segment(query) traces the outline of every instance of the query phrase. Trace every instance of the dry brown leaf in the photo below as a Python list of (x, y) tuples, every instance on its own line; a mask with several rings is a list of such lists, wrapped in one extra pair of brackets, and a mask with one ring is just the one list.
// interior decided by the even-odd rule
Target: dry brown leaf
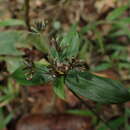
[(100, 14), (106, 12), (108, 10), (110, 9), (108, 8), (114, 8), (115, 6), (115, 4), (116, 0), (97, 0), (95, 3), (95, 8), (96, 8), (98, 13)]
[(66, 114), (50, 115), (48, 115), (44, 116), (40, 114), (37, 114), (33, 115), (29, 115), (25, 116), (21, 119), (18, 122), (16, 128), (16, 130), (92, 130), (91, 121), (92, 120), (88, 117), (85, 117), (77, 116)]

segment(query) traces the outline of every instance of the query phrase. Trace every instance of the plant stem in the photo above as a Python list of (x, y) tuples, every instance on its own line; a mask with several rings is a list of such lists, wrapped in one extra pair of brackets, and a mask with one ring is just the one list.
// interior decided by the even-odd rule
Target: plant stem
[(25, 6), (25, 19), (26, 25), (29, 31), (31, 30), (30, 25), (30, 19), (29, 15), (30, 9), (30, 0), (25, 0), (25, 4), (24, 2)]
[(97, 118), (97, 119), (101, 121), (111, 130), (112, 130), (112, 129), (106, 121), (102, 118), (100, 116), (91, 106), (87, 103), (79, 96), (73, 91), (70, 89), (69, 90), (82, 102), (80, 103), (84, 104), (84, 106), (88, 108)]

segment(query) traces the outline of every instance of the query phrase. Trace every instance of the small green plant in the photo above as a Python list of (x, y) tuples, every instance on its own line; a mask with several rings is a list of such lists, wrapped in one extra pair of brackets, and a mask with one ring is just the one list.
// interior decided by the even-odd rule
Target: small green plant
[(58, 37), (56, 40), (52, 40), (50, 44), (46, 45), (47, 54), (46, 59), (42, 59), (41, 61), (36, 61), (32, 63), (29, 63), (29, 65), (24, 65), (17, 69), (12, 75), (17, 81), (23, 85), (28, 86), (36, 85), (40, 84), (51, 83), (54, 91), (60, 98), (65, 99), (66, 96), (64, 87), (68, 87), (70, 91), (71, 91), (76, 94), (75, 95), (84, 97), (100, 103), (110, 104), (111, 103), (121, 103), (130, 100), (130, 94), (127, 89), (122, 86), (122, 84), (117, 81), (97, 76), (89, 72), (87, 64), (84, 61), (80, 60), (78, 54), (79, 54), (80, 42), (80, 38), (78, 33), (76, 30), (76, 25), (73, 25), (71, 29), (66, 35), (62, 37)]
[[(6, 62), (6, 66), (8, 71), (14, 79), (24, 86), (30, 86), (42, 84), (51, 83), (54, 91), (58, 97), (64, 100), (66, 98), (65, 87), (67, 87), (77, 98), (81, 100), (83, 104), (87, 104), (86, 103), (80, 96), (84, 98), (88, 98), (96, 102), (103, 104), (123, 103), (130, 100), (130, 94), (127, 88), (124, 88), (122, 84), (117, 81), (97, 76), (91, 73), (86, 62), (95, 47), (97, 52), (103, 55), (107, 55), (107, 52), (111, 52), (111, 53), (108, 59), (98, 66), (94, 67), (94, 69), (90, 69), (96, 71), (104, 70), (110, 68), (114, 65), (115, 69), (125, 68), (129, 69), (129, 59), (125, 57), (127, 57), (126, 47), (123, 45), (119, 45), (116, 38), (119, 36), (125, 35), (130, 39), (130, 34), (128, 28), (129, 23), (130, 25), (130, 18), (119, 18), (130, 6), (125, 6), (118, 8), (113, 11), (107, 16), (105, 20), (97, 21), (93, 23), (88, 23), (78, 34), (75, 24), (66, 35), (61, 35), (54, 40), (49, 40), (41, 34), (46, 25), (39, 21), (33, 29), (30, 25), (29, 10), (29, 0), (25, 0), (25, 22), (20, 20), (11, 19), (3, 21), (0, 21), (0, 27), (16, 26), (18, 25), (23, 26), (27, 25), (30, 32), (26, 40), (22, 40), (22, 35), (27, 33), (23, 31), (5, 31), (0, 33), (0, 37), (1, 41), (0, 46), (0, 60)], [(15, 99), (18, 93), (17, 90), (15, 91), (13, 84), (5, 86), (7, 87), (0, 86), (0, 129), (4, 129), (13, 116), (12, 113), (8, 115), (5, 115), (5, 106)], [(32, 59), (23, 65), (24, 60), (23, 58), (24, 54), (21, 50), (21, 48), (27, 48), (31, 46), (24, 43), (29, 41), (33, 41), (33, 45), (37, 49), (42, 52), (45, 57), (39, 61), (36, 61)], [(128, 108), (126, 108), (125, 117), (120, 117), (114, 120), (106, 122), (113, 129), (117, 128), (124, 123), (126, 123), (126, 128), (129, 129), (127, 121), (130, 113)], [(93, 121), (96, 125), (95, 115), (100, 119), (93, 109), (91, 114), (89, 111), (79, 110), (69, 110), (68, 113), (80, 115), (93, 116)], [(109, 31), (104, 37), (98, 29), (98, 26), (104, 24), (109, 24), (113, 27)], [(89, 31), (93, 31), (96, 37), (94, 46), (92, 43), (94, 41), (91, 39), (89, 40), (85, 37), (81, 37)], [(60, 27), (60, 24), (56, 21), (53, 26), (57, 31)], [(106, 130), (108, 126), (102, 122), (100, 125), (102, 130)], [(106, 46), (107, 39), (111, 39), (112, 44)], [(21, 39), (23, 44), (18, 44)], [(82, 40), (86, 43), (82, 45)], [(92, 109), (86, 105), (86, 107)], [(115, 61), (117, 62), (115, 65)]]
[(12, 114), (14, 114), (12, 110), (11, 112), (5, 109), (8, 104), (9, 106), (9, 102), (10, 104), (18, 95), (18, 88), (15, 88), (11, 79), (8, 79), (8, 83), (7, 87), (4, 86), (0, 86), (0, 130), (4, 130), (2, 129), (6, 128), (7, 124), (10, 122), (14, 115)]
[(5, 116), (4, 113), (4, 108), (0, 107), (0, 130), (4, 130), (2, 129), (6, 128), (6, 126), (10, 121), (12, 119), (13, 115), (14, 114), (10, 113), (9, 114)]

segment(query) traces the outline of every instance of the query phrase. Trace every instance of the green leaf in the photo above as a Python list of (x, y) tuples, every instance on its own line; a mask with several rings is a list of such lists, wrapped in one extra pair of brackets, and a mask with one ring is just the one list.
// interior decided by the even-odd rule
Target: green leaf
[(118, 64), (119, 69), (130, 69), (130, 63), (128, 62), (122, 62), (124, 63), (120, 62)]
[(94, 114), (89, 110), (84, 110), (80, 109), (82, 110), (78, 109), (73, 109), (75, 110), (71, 109), (73, 110), (69, 109), (71, 110), (67, 110), (67, 113), (76, 115), (85, 116), (94, 116)]
[(77, 94), (81, 96), (85, 97), (97, 102), (102, 103), (108, 104), (111, 103), (120, 103), (125, 102), (129, 100), (130, 100), (130, 95), (127, 89), (122, 86), (119, 82), (114, 80), (101, 77), (94, 75), (88, 72), (81, 72), (74, 70), (73, 70), (69, 72), (68, 75), (66, 79), (66, 85), (73, 91)]
[(53, 89), (57, 96), (58, 96), (62, 99), (65, 99), (66, 95), (65, 96), (64, 83), (64, 78), (62, 75), (61, 77), (57, 77), (54, 82), (54, 86)]
[(18, 50), (17, 51), (16, 44), (20, 38), (22, 33), (23, 32), (11, 31), (7, 31), (5, 32), (0, 32), (0, 55), (17, 55), (15, 56), (23, 55), (23, 52), (22, 52)]
[(102, 53), (103, 55), (105, 53), (105, 49), (104, 44), (105, 46), (104, 41), (104, 39), (99, 31), (98, 30), (95, 32), (96, 36), (97, 43), (100, 48), (100, 50)]
[(4, 86), (0, 86), (0, 90), (2, 93), (2, 95), (0, 97), (0, 104), (1, 102), (3, 106), (4, 105), (8, 104), (14, 99), (15, 99), (18, 93), (18, 92), (14, 87), (14, 83), (13, 85), (12, 79), (8, 79), (8, 83), (6, 87)]
[(3, 107), (1, 108), (0, 109), (0, 116), (1, 114), (0, 119), (0, 130), (4, 130), (2, 129), (6, 128), (7, 124), (10, 122), (13, 117), (13, 113), (12, 112), (7, 115), (6, 114), (6, 118), (4, 114), (5, 111)]
[(123, 15), (123, 13), (127, 10), (129, 6), (124, 6), (114, 9), (114, 11), (113, 11), (107, 16), (106, 20), (114, 20), (122, 15)]
[(44, 53), (48, 53), (49, 49), (49, 42), (47, 38), (47, 36), (43, 36), (42, 34), (36, 33), (30, 33), (26, 36), (25, 40), (26, 42), (34, 46), (40, 51)]
[(50, 58), (54, 60), (59, 60), (59, 55), (55, 47), (51, 47), (50, 50)]
[(13, 112), (10, 112), (7, 116), (4, 121), (5, 125), (7, 125), (13, 118), (14, 117)]
[(62, 41), (61, 41), (60, 45), (63, 49), (62, 56), (62, 58), (66, 58), (71, 59), (72, 57), (76, 57), (78, 53), (79, 49), (79, 43), (80, 41), (78, 33), (76, 31), (76, 25), (73, 25), (71, 29), (67, 34), (67, 35), (64, 36)]
[(65, 111), (70, 114), (81, 116), (85, 116), (93, 118), (92, 119), (92, 124), (96, 124), (97, 120), (96, 117), (93, 112), (90, 111), (92, 110), (88, 110), (76, 109), (72, 109)]
[(123, 18), (119, 20), (119, 24), (120, 23), (124, 24), (122, 25), (126, 24), (130, 24), (130, 18), (128, 17), (124, 18)]
[(109, 63), (106, 62), (102, 63), (90, 69), (93, 71), (97, 71), (95, 72), (107, 70), (108, 69), (112, 67), (113, 66)]
[(31, 86), (38, 85), (49, 82), (51, 79), (52, 81), (52, 78), (50, 74), (49, 75), (49, 71), (46, 66), (36, 65), (34, 69), (34, 74), (30, 75), (32, 74), (29, 75), (33, 78), (29, 79), (28, 78), (27, 74), (28, 74), (31, 72), (27, 69), (25, 69), (25, 66), (22, 66), (17, 69), (12, 75), (13, 78), (21, 84), (25, 86)]
[[(109, 126), (112, 130), (119, 130), (119, 127), (124, 124), (124, 117), (120, 117), (118, 118), (107, 122)], [(105, 124), (100, 124), (100, 127), (96, 130), (109, 130), (107, 125)]]
[(121, 125), (123, 125), (124, 121), (124, 117), (120, 117), (116, 119), (109, 122), (108, 122), (110, 126), (113, 130), (117, 130), (116, 129), (118, 130)]
[(5, 59), (7, 66), (7, 70), (11, 73), (12, 73), (18, 68), (22, 65), (23, 65), (24, 60), (20, 57), (6, 57)]
[(6, 127), (5, 124), (4, 119), (3, 108), (0, 108), (0, 116), (1, 114), (0, 119), (0, 130), (2, 130)]
[(25, 25), (24, 21), (16, 19), (9, 19), (1, 21), (0, 22), (0, 27), (11, 26), (16, 26), (23, 25), (24, 26)]

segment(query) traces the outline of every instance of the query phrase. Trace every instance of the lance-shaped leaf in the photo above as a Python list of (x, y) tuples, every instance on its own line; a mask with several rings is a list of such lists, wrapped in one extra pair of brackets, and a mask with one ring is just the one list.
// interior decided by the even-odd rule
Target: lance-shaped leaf
[(0, 21), (0, 27), (11, 26), (22, 26), (20, 25), (25, 26), (25, 22), (21, 20), (15, 19), (6, 19), (8, 20), (4, 20)]
[(21, 84), (25, 86), (30, 86), (39, 85), (45, 83), (46, 83), (52, 80), (52, 76), (50, 75), (48, 70), (46, 66), (39, 66), (37, 65), (34, 69), (34, 74), (30, 74), (29, 75), (30, 71), (29, 69), (25, 69), (25, 66), (23, 66), (17, 69), (12, 75), (13, 78)]
[(63, 55), (60, 57), (65, 58), (72, 59), (70, 58), (77, 56), (79, 49), (79, 43), (80, 41), (78, 33), (76, 31), (76, 25), (73, 25), (70, 31), (65, 35), (60, 43), (60, 45), (63, 49), (63, 51), (61, 55)]
[(129, 7), (127, 4), (126, 6), (124, 6), (117, 8), (108, 15), (106, 19), (109, 20), (114, 20), (122, 15)]
[(111, 103), (120, 103), (125, 102), (129, 100), (130, 100), (130, 95), (127, 89), (122, 86), (119, 82), (114, 80), (101, 77), (97, 76), (87, 72), (81, 72), (73, 70), (69, 72), (67, 77), (66, 80), (66, 85), (73, 91), (78, 95), (85, 97), (97, 102), (102, 103), (108, 104)]
[(53, 89), (57, 96), (58, 96), (62, 99), (65, 99), (66, 95), (65, 96), (64, 83), (64, 78), (62, 75), (61, 77), (57, 77), (54, 81), (54, 84)]

